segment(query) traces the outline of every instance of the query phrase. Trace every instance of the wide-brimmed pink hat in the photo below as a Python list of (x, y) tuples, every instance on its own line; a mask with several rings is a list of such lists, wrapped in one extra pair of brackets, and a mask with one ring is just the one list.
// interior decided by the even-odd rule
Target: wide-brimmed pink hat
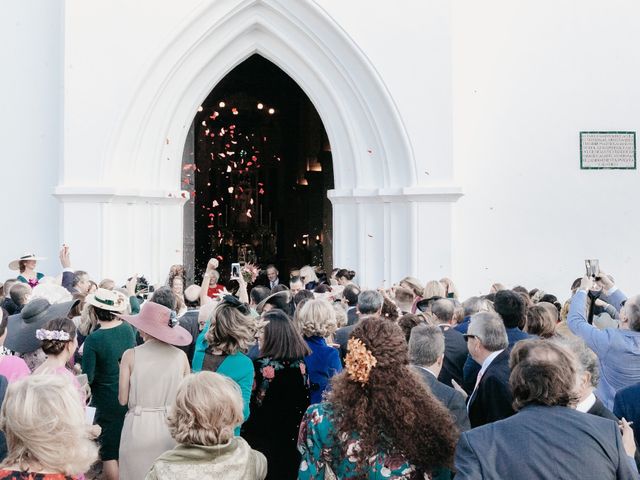
[(184, 328), (179, 325), (175, 312), (164, 306), (153, 302), (147, 301), (143, 306), (139, 315), (116, 315), (145, 333), (163, 342), (177, 346), (185, 346), (191, 344), (192, 340), (192, 335)]

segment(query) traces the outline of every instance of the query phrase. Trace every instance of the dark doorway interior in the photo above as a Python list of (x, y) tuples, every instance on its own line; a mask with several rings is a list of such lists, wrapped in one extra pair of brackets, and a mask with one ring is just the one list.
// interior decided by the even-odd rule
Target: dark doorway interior
[(320, 118), (312, 103), (296, 82), (274, 64), (256, 54), (233, 69), (214, 89), (203, 103), (195, 118), (185, 147), (182, 186), (193, 193), (185, 208), (185, 264), (190, 277), (198, 281), (210, 257), (221, 256), (220, 271), (223, 277), (228, 276), (231, 263), (237, 261), (251, 262), (263, 267), (272, 262), (279, 268), (281, 281), (287, 280), (290, 270), (308, 264), (331, 269), (331, 208), (326, 192), (333, 187), (333, 172), (329, 142)]

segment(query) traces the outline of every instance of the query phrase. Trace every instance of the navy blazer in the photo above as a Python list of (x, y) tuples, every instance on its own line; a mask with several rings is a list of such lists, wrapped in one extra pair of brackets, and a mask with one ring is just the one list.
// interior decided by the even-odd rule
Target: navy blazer
[(474, 428), (509, 417), (515, 413), (512, 407), (512, 396), (509, 384), (510, 369), (509, 366), (509, 350), (505, 349), (494, 359), (484, 373), (476, 391), (468, 398), (468, 409), (469, 417), (472, 428)]
[(482, 479), (487, 480), (528, 479), (545, 480), (606, 479), (629, 480), (637, 478), (633, 460), (624, 450), (618, 426), (613, 421), (579, 412), (568, 407), (531, 405), (525, 407), (514, 416), (461, 434), (455, 456), (456, 480)]
[(624, 418), (628, 421), (632, 421), (634, 422), (632, 426), (637, 446), (640, 441), (640, 383), (620, 389), (616, 392), (613, 409), (614, 415), (619, 418)]
[(465, 398), (461, 393), (439, 381), (432, 372), (427, 372), (424, 368), (413, 366), (414, 371), (416, 371), (432, 393), (451, 413), (459, 430), (466, 431), (470, 429), (470, 425), (465, 402)]
[[(463, 388), (470, 394), (474, 387), (478, 373), (482, 367), (478, 363), (474, 361), (472, 357), (469, 354), (463, 368)], [(517, 341), (531, 338), (538, 338), (523, 331), (516, 327), (506, 329), (508, 340), (508, 349), (511, 350)]]
[(447, 325), (441, 327), (444, 334), (445, 349), (443, 366), (439, 375), (438, 380), (448, 386), (453, 387), (451, 380), (455, 380), (461, 386), (463, 382), (463, 367), (468, 355), (468, 350), (466, 342), (462, 333)]
[(351, 334), (355, 328), (356, 324), (351, 325), (340, 328), (336, 331), (334, 335), (334, 342), (340, 345), (340, 355), (342, 361), (346, 355), (347, 351), (347, 344)]

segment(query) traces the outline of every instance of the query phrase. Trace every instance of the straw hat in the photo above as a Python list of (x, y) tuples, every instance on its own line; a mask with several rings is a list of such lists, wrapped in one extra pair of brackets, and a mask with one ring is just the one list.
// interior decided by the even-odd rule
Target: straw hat
[(292, 302), (292, 296), (290, 290), (284, 290), (272, 294), (267, 297), (259, 303), (256, 307), (256, 311), (261, 314), (265, 305), (269, 304), (274, 306), (274, 307), (282, 310), (286, 310), (286, 306)]
[(139, 315), (116, 315), (120, 318), (124, 320), (143, 332), (163, 342), (177, 346), (186, 346), (192, 343), (192, 335), (184, 328), (179, 325), (175, 312), (164, 306), (153, 302), (148, 301), (143, 306)]
[(11, 261), (8, 265), (9, 270), (19, 271), (19, 262), (24, 261), (29, 261), (31, 260), (38, 261), (47, 259), (44, 257), (39, 257), (32, 253), (30, 254), (26, 254), (16, 259)]
[(88, 295), (85, 301), (88, 304), (101, 309), (119, 313), (125, 311), (127, 306), (127, 297), (123, 294), (121, 292), (109, 290), (102, 288), (98, 288), (95, 293)]

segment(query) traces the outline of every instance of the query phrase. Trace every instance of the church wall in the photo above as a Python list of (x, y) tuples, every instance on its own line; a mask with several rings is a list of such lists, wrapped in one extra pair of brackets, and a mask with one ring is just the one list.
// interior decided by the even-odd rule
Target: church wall
[(486, 292), (492, 282), (499, 281), (510, 287), (521, 282), (528, 288), (539, 287), (566, 299), (572, 280), (583, 273), (585, 258), (599, 258), (603, 269), (615, 276), (622, 288), (630, 293), (638, 289), (637, 272), (640, 268), (640, 259), (635, 253), (640, 242), (640, 231), (635, 224), (635, 210), (640, 203), (637, 170), (580, 170), (579, 131), (639, 131), (640, 123), (637, 106), (640, 100), (640, 35), (635, 22), (640, 16), (640, 3), (625, 1), (600, 2), (592, 0), (578, 2), (536, 1), (525, 2), (464, 0), (453, 2), (453, 71), (455, 175), (465, 194), (454, 208), (454, 274), (463, 296)]
[(0, 19), (0, 36), (2, 71), (0, 86), (0, 202), (3, 214), (2, 256), (0, 271), (2, 279), (15, 275), (7, 266), (10, 257), (32, 252), (49, 258), (39, 264), (43, 272), (53, 274), (59, 271), (57, 255), (59, 242), (65, 241), (59, 235), (58, 205), (51, 194), (57, 182), (62, 152), (63, 34), (63, 2), (59, 0), (40, 2), (29, 2), (22, 0), (3, 1)]

